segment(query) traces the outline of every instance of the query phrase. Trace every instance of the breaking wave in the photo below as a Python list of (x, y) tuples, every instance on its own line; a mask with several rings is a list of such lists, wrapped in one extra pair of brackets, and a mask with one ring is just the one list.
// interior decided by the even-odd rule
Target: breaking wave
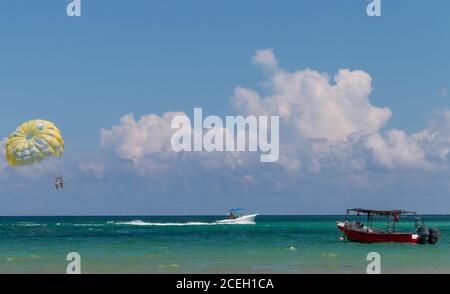
[(19, 222), (13, 225), (15, 225), (15, 226), (32, 227), (42, 226), (46, 226), (47, 224), (34, 223), (30, 222)]

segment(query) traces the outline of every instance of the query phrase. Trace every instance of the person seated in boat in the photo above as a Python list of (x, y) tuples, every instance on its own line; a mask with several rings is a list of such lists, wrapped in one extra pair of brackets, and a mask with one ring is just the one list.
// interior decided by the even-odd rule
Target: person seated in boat
[(236, 219), (237, 217), (237, 216), (234, 212), (230, 211), (229, 215), (230, 219)]
[(363, 229), (364, 227), (364, 226), (361, 222), (357, 221), (356, 223), (355, 221), (355, 227), (358, 229)]

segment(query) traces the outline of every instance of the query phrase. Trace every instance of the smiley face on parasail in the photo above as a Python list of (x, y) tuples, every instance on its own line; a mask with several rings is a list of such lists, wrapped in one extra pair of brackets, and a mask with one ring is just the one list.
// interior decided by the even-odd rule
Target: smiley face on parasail
[(31, 165), (38, 163), (50, 156), (60, 157), (64, 151), (64, 141), (59, 130), (52, 122), (44, 120), (30, 120), (20, 125), (9, 137), (6, 144), (6, 159), (10, 166), (15, 167)]

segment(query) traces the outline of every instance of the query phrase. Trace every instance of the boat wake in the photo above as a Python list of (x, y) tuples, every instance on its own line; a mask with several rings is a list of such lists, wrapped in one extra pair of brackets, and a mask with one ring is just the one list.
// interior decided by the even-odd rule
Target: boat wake
[(146, 222), (139, 220), (132, 220), (134, 221), (122, 222), (114, 222), (114, 224), (119, 225), (127, 225), (146, 226), (186, 226), (205, 225), (216, 225), (217, 223), (196, 222), (174, 223), (170, 223), (150, 222)]
[(219, 225), (223, 225), (246, 224), (255, 224), (255, 222), (254, 221), (242, 220), (222, 221), (210, 222), (187, 222), (179, 223), (169, 222), (165, 223), (157, 222), (147, 222), (140, 220), (132, 220), (134, 221), (120, 222), (107, 222), (108, 224), (123, 225), (146, 226), (196, 226)]

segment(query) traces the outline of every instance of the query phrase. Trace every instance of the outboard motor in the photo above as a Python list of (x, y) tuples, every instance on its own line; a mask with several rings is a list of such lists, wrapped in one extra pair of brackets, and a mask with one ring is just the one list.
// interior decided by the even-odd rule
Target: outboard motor
[(430, 234), (430, 230), (425, 226), (423, 225), (417, 229), (417, 233), (419, 237), (419, 243), (422, 244), (427, 244), (425, 243), (430, 242), (429, 239)]
[(430, 228), (429, 231), (428, 243), (431, 244), (435, 244), (437, 243), (440, 236), (440, 231), (434, 228)]

